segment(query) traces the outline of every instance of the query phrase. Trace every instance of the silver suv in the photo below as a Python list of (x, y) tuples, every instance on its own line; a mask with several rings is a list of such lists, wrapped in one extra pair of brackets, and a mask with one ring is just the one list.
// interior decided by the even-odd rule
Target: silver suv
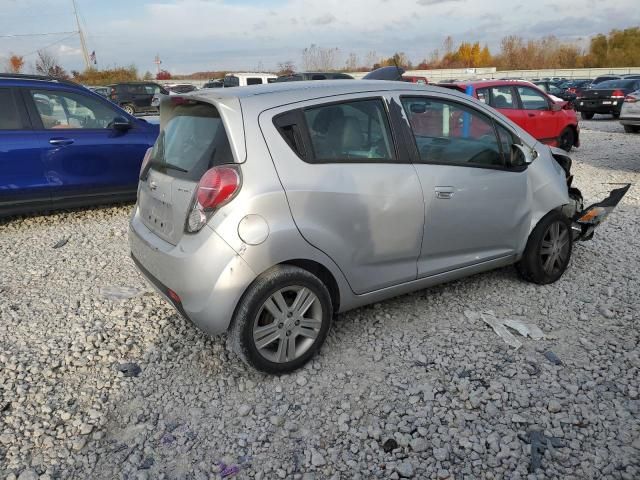
[(236, 89), (203, 90), (186, 95), (164, 98), (161, 107), (161, 132), (155, 145), (146, 155), (140, 175), (137, 204), (130, 223), (130, 252), (139, 269), (178, 311), (211, 335), (229, 331), (228, 340), (242, 360), (260, 370), (275, 373), (294, 370), (309, 360), (323, 344), (335, 313), (512, 263), (525, 279), (541, 284), (555, 282), (568, 266), (574, 240), (591, 238), (594, 229), (621, 199), (629, 186), (614, 190), (606, 200), (583, 210), (581, 193), (571, 186), (570, 161), (565, 152), (545, 147), (494, 109), (455, 91), (404, 83), (366, 80), (346, 82), (321, 81), (281, 83)]

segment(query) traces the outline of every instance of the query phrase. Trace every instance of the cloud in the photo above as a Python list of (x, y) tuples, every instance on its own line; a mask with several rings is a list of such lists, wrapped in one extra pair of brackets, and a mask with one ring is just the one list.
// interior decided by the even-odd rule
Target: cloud
[(417, 0), (417, 4), (424, 6), (429, 6), (433, 5), (449, 3), (465, 1), (466, 0)]
[[(175, 72), (187, 72), (209, 69), (252, 69), (261, 61), (266, 68), (275, 68), (279, 62), (291, 59), (300, 66), (302, 49), (312, 44), (340, 49), (343, 63), (349, 53), (354, 52), (363, 60), (371, 50), (381, 58), (402, 50), (414, 61), (419, 61), (441, 45), (446, 36), (451, 35), (456, 43), (464, 40), (486, 42), (496, 52), (502, 37), (513, 34), (535, 39), (551, 33), (563, 40), (640, 24), (640, 11), (635, 6), (638, 0), (616, 0), (616, 7), (605, 1), (573, 0), (571, 10), (540, 8), (540, 4), (523, 0), (487, 0), (483, 2), (460, 0), (325, 0), (321, 2), (306, 0), (135, 0), (124, 17), (107, 2), (80, 2), (81, 12), (86, 21), (88, 49), (95, 50), (102, 66), (137, 64), (139, 71), (154, 70), (153, 58), (159, 53), (165, 67)], [(68, 0), (23, 0), (9, 3), (0, 16), (0, 31), (14, 32), (51, 31), (51, 15), (57, 14), (62, 32), (74, 29), (72, 14), (61, 13)], [(3, 39), (0, 43), (0, 55), (34, 51), (63, 37), (26, 39)], [(76, 53), (65, 53), (65, 69), (82, 68), (82, 57)], [(78, 49), (78, 38), (65, 41), (65, 45)]]
[(317, 25), (327, 25), (336, 21), (337, 20), (335, 16), (330, 13), (327, 13), (318, 17), (317, 17), (311, 21), (312, 24)]
[(73, 56), (80, 55), (83, 51), (79, 48), (63, 44), (61, 44), (56, 49), (58, 54), (62, 56)]

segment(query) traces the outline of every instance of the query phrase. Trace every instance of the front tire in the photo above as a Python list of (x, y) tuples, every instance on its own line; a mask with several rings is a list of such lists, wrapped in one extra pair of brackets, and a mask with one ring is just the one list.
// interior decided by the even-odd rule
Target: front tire
[(592, 112), (581, 112), (581, 118), (584, 120), (589, 120), (593, 119), (594, 115), (594, 113)]
[(568, 267), (572, 251), (572, 235), (571, 226), (568, 218), (560, 212), (554, 210), (541, 219), (530, 235), (522, 258), (516, 265), (517, 271), (524, 280), (538, 284), (549, 284), (557, 281)]
[(574, 145), (575, 141), (575, 133), (572, 127), (566, 127), (561, 133), (559, 137), (558, 146), (567, 152), (570, 152)]
[(333, 310), (330, 294), (326, 286), (316, 276), (305, 270), (291, 265), (279, 265), (262, 274), (246, 291), (239, 303), (232, 321), (228, 337), (229, 346), (246, 364), (266, 373), (278, 374), (291, 372), (301, 367), (313, 357), (324, 343), (332, 322)]
[(636, 133), (640, 132), (640, 126), (628, 125), (623, 125), (625, 133)]
[(129, 104), (124, 104), (120, 107), (122, 107), (124, 111), (130, 115), (135, 115), (135, 109), (133, 105)]

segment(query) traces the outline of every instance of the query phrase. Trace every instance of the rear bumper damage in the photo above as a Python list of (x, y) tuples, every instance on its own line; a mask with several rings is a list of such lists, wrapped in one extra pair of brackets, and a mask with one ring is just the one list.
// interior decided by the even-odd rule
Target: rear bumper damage
[(572, 216), (572, 229), (574, 233), (574, 241), (579, 240), (585, 241), (592, 239), (595, 229), (603, 222), (619, 203), (630, 188), (631, 184), (626, 184), (623, 187), (612, 190), (606, 198), (599, 202), (579, 211)]

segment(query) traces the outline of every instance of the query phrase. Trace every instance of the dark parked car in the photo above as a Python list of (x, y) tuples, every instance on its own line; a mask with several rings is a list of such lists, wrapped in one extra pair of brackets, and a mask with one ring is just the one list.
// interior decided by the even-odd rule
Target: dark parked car
[(551, 81), (541, 81), (533, 83), (548, 94), (573, 104), (577, 96), (576, 94), (567, 90), (562, 88), (561, 85)]
[(76, 83), (31, 75), (0, 74), (0, 199), (0, 217), (36, 211), (80, 206), (135, 199), (140, 168), (147, 149), (155, 143), (159, 127), (130, 115), (103, 97)]
[(276, 82), (302, 81), (309, 80), (340, 80), (353, 79), (353, 77), (347, 74), (335, 72), (299, 72), (288, 75), (283, 75), (278, 77), (275, 81)]
[(110, 90), (108, 87), (100, 86), (88, 86), (87, 88), (92, 91), (106, 98), (108, 98)]
[(124, 82), (110, 85), (107, 85), (110, 89), (108, 98), (125, 110), (128, 114), (133, 115), (137, 113), (158, 113), (158, 107), (152, 105), (152, 100), (155, 94), (169, 94), (168, 90), (158, 84), (151, 82)]
[(625, 96), (630, 93), (640, 88), (640, 79), (623, 79), (619, 80), (611, 80), (599, 83), (589, 89), (583, 91), (580, 97), (578, 97), (575, 103), (575, 109), (581, 113), (582, 118), (587, 120), (593, 118), (594, 114), (610, 114), (617, 118), (620, 116), (620, 112)]
[(210, 80), (203, 85), (202, 87), (203, 89), (210, 88), (223, 88), (224, 86), (224, 80), (222, 79), (213, 79), (215, 80)]
[(576, 96), (580, 96), (580, 95), (584, 90), (589, 88), (592, 82), (592, 79), (573, 79), (575, 80), (568, 81), (565, 86), (567, 92), (575, 94)]

